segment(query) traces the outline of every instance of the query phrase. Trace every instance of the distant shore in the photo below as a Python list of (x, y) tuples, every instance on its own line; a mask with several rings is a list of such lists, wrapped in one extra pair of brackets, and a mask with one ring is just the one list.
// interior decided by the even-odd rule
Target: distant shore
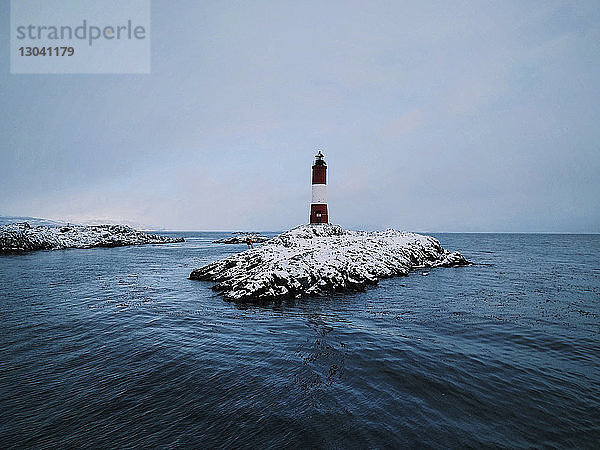
[(14, 253), (41, 250), (51, 250), (73, 248), (114, 247), (133, 245), (170, 243), (183, 242), (184, 238), (174, 238), (143, 232), (125, 225), (59, 226), (48, 226), (42, 225), (32, 226), (27, 222), (19, 222), (11, 224), (0, 226), (0, 253)]

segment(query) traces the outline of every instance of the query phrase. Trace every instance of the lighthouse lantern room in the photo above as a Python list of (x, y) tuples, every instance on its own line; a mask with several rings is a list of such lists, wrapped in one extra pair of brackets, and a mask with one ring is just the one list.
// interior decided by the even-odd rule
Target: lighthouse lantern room
[(312, 199), (310, 213), (310, 224), (328, 223), (328, 215), (326, 189), (326, 174), (327, 166), (324, 160), (324, 156), (320, 150), (319, 150), (315, 158), (315, 162), (312, 168)]

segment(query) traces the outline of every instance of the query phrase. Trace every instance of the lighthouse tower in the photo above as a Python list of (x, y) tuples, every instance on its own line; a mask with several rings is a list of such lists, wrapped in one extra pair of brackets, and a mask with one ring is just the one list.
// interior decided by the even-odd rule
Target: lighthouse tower
[(326, 173), (327, 167), (325, 161), (323, 160), (324, 156), (320, 150), (319, 151), (316, 156), (315, 162), (312, 168), (312, 199), (310, 213), (310, 224), (328, 223), (327, 197), (326, 194)]

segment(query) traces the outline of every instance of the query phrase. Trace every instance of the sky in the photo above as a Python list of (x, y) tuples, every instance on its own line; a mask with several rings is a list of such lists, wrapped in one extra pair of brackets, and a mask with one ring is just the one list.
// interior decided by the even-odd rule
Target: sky
[[(309, 1), (210, 1), (152, 0), (151, 74), (11, 75), (8, 43), (0, 48), (0, 215), (22, 215), (79, 222), (107, 220), (175, 230), (282, 230), (308, 222), (311, 166), (318, 148), (323, 150), (328, 167), (328, 204), (330, 221), (351, 229), (395, 229), (445, 232), (600, 232), (600, 2), (596, 1)], [(0, 0), (0, 41), (9, 42), (10, 2)]]

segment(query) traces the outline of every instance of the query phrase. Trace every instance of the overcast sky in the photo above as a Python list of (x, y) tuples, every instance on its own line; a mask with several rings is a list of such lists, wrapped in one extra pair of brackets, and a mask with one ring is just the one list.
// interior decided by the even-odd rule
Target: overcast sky
[[(150, 75), (11, 75), (7, 43), (0, 48), (0, 214), (33, 216), (78, 221), (101, 219), (136, 222), (154, 227), (194, 230), (239, 229), (282, 230), (308, 221), (310, 194), (310, 167), (317, 149), (323, 149), (327, 161), (330, 221), (348, 228), (393, 228), (424, 231), (517, 231), (600, 232), (600, 1), (439, 1), (251, 1), (245, 2), (152, 0), (152, 66)], [(0, 1), (0, 41), (9, 41), (9, 1)]]

